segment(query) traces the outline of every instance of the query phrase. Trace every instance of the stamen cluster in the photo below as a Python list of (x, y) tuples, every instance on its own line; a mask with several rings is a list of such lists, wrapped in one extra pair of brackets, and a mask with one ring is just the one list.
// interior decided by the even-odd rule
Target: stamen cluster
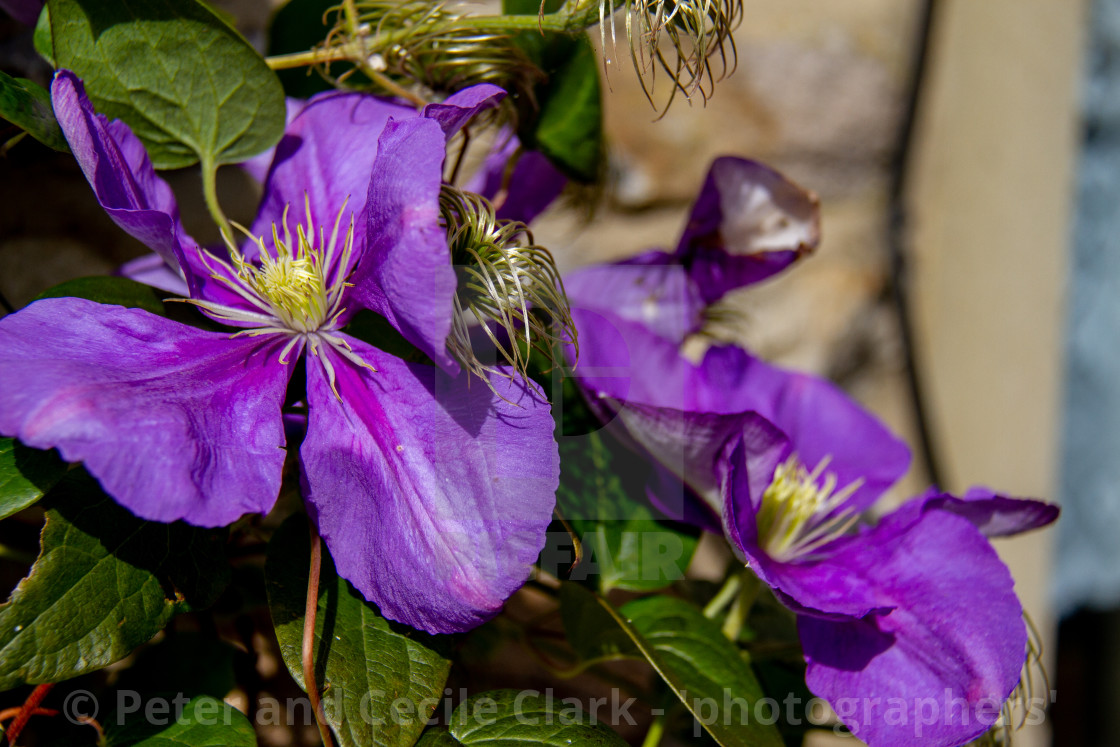
[[(441, 216), (446, 227), (453, 261), (460, 275), (459, 290), (455, 298), (455, 315), (452, 332), (448, 339), (449, 351), (468, 369), (485, 379), (485, 373), (494, 369), (477, 361), (470, 338), (468, 311), (489, 337), (501, 358), (516, 370), (527, 376), (530, 351), (536, 349), (551, 362), (559, 344), (571, 344), (578, 349), (577, 336), (560, 275), (548, 249), (534, 245), (531, 232), (520, 222), (497, 219), (492, 206), (481, 196), (445, 185), (440, 197)], [(510, 339), (502, 341), (491, 329), (491, 323), (503, 328)]]
[(858, 519), (858, 515), (846, 510), (837, 511), (863, 482), (859, 479), (835, 493), (837, 480), (833, 473), (824, 474), (823, 483), (818, 483), (829, 462), (828, 458), (823, 459), (810, 473), (795, 456), (791, 456), (775, 470), (774, 478), (764, 493), (757, 516), (759, 544), (771, 558), (783, 562), (812, 559), (817, 550), (843, 535)]
[[(252, 306), (255, 310), (234, 307), (203, 299), (189, 299), (215, 319), (250, 326), (233, 336), (285, 335), (290, 338), (280, 356), (280, 362), (286, 364), (293, 349), (306, 343), (312, 354), (318, 355), (320, 345), (326, 345), (358, 365), (374, 371), (373, 367), (358, 358), (344, 338), (332, 333), (341, 327), (341, 319), (346, 310), (343, 305), (354, 245), (354, 225), (352, 216), (344, 237), (339, 235), (345, 203), (338, 213), (328, 240), (324, 227), (320, 226), (317, 236), (309, 202), (305, 197), (306, 223), (297, 223), (294, 237), (288, 223), (288, 206), (284, 211), (280, 227), (272, 226), (270, 247), (261, 236), (254, 236), (240, 224), (233, 224), (257, 245), (258, 257), (248, 260), (229, 234), (222, 234), (229, 252), (229, 261), (204, 250), (200, 252), (212, 278), (224, 284)], [(331, 377), (332, 387), (335, 380), (329, 359), (321, 357)]]

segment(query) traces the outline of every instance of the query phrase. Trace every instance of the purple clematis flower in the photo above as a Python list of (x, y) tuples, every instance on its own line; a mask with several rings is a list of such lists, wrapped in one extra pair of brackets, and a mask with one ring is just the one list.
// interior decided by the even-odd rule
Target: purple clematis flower
[(767, 278), (816, 244), (816, 202), (770, 170), (752, 162), (727, 158), (716, 161), (676, 253), (650, 252), (628, 262), (585, 268), (566, 282), (582, 344), (577, 379), (595, 411), (661, 465), (659, 478), (648, 487), (651, 500), (671, 516), (725, 533), (741, 558), (798, 616), (810, 690), (828, 700), (856, 735), (873, 745), (960, 744), (988, 730), (1019, 678), (1026, 654), (1026, 631), (1010, 575), (986, 539), (1046, 525), (1056, 518), (1057, 508), (1037, 501), (1019, 501), (977, 488), (959, 498), (935, 491), (914, 499), (872, 527), (855, 528), (884, 491), (906, 472), (910, 451), (879, 422), (828, 381), (766, 364), (735, 345), (710, 344), (697, 360), (685, 353), (686, 342), (702, 328), (707, 307), (734, 287)]
[[(623, 262), (582, 268), (565, 280), (580, 339), (580, 361), (573, 374), (602, 420), (621, 427), (623, 437), (653, 455), (661, 468), (648, 487), (650, 498), (667, 514), (719, 533), (722, 505), (716, 468), (719, 450), (753, 412), (780, 425), (798, 444), (800, 455), (814, 463), (827, 456), (841, 480), (865, 480), (858, 493), (871, 501), (905, 472), (909, 462), (908, 448), (834, 385), (812, 376), (771, 366), (736, 345), (710, 343), (697, 361), (683, 352), (686, 342), (702, 330), (707, 308), (731, 290), (765, 280), (814, 250), (820, 238), (817, 198), (760, 163), (724, 156), (713, 164), (675, 252), (650, 251)], [(820, 429), (822, 419), (843, 423), (850, 437), (837, 442), (834, 429)]]
[(1049, 524), (1057, 518), (1058, 508), (1038, 501), (1011, 499), (977, 487), (959, 498), (934, 490), (913, 499), (871, 526), (849, 531), (867, 509), (852, 485), (844, 486), (822, 463), (810, 472), (793, 452), (797, 444), (766, 421), (757, 417), (723, 450), (724, 525), (736, 554), (798, 615), (798, 629), (807, 665), (806, 682), (812, 692), (826, 699), (853, 733), (873, 747), (915, 744), (954, 746), (980, 736), (994, 724), (1005, 701), (1019, 681), (1026, 656), (1027, 633), (1011, 576), (987, 538), (1011, 535)]
[[(443, 345), (451, 327), (456, 279), (437, 208), (447, 136), (504, 93), (491, 85), (468, 89), (417, 114), (415, 110), (356, 94), (327, 94), (312, 100), (292, 120), (269, 168), (263, 201), (247, 246), (225, 258), (201, 249), (183, 230), (173, 196), (130, 129), (94, 113), (78, 78), (62, 70), (52, 85), (53, 106), (66, 137), (102, 205), (116, 222), (179, 272), (192, 302), (213, 319), (237, 329), (226, 332), (203, 331), (139, 310), (70, 298), (41, 300), (0, 322), (0, 432), (39, 448), (57, 448), (68, 461), (80, 461), (120, 503), (145, 519), (220, 527), (249, 512), (268, 512), (277, 499), (285, 456), (281, 411), (294, 360), (306, 360), (307, 431), (299, 453), (308, 508), (341, 574), (388, 617), (434, 633), (466, 630), (495, 615), (507, 597), (523, 583), (543, 544), (558, 480), (558, 459), (549, 407), (535, 388), (514, 376), (493, 375), (489, 385), (470, 385)], [(347, 334), (344, 326), (360, 308), (376, 311), (439, 367), (405, 362)]]

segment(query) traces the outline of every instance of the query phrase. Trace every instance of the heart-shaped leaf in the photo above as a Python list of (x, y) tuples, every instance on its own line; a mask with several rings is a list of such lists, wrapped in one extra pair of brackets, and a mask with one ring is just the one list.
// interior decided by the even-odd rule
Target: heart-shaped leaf
[(578, 701), (568, 702), (547, 697), (534, 690), (498, 690), (473, 696), (459, 705), (451, 716), (449, 728), (430, 729), (419, 742), (417, 747), (455, 747), (461, 745), (473, 747), (528, 747), (532, 746), (565, 747), (576, 745), (583, 747), (622, 747), (627, 743), (598, 719), (604, 715), (593, 716)]
[(66, 471), (66, 465), (54, 451), (45, 451), (27, 447), (12, 438), (0, 438), (0, 519), (5, 518), (35, 503), (63, 477)]
[[(692, 714), (722, 747), (780, 747), (783, 743), (777, 728), (767, 724), (769, 712), (760, 720), (755, 709), (763, 691), (743, 654), (722, 634), (719, 625), (705, 617), (699, 609), (681, 599), (660, 595), (635, 600), (616, 610), (603, 598), (575, 584), (565, 584), (561, 594), (561, 609), (566, 632), (573, 647), (584, 659), (612, 658), (634, 654), (646, 659)], [(629, 639), (629, 645), (611, 629), (620, 629)]]
[(145, 145), (156, 169), (183, 168), (201, 160), (205, 168), (242, 161), (276, 144), (282, 134), (285, 121), (284, 95), (279, 80), (251, 45), (214, 12), (196, 0), (48, 0), (54, 64), (73, 71), (82, 79), (98, 112), (125, 121)]
[(182, 523), (164, 524), (140, 520), (103, 493), (93, 479), (81, 471), (73, 472), (52, 492), (41, 541), (42, 551), (28, 575), (0, 608), (0, 691), (21, 685), (62, 681), (106, 666), (122, 658), (161, 630), (174, 614), (211, 605), (228, 581), (229, 571), (224, 552), (227, 532), (194, 528)]
[(38, 141), (58, 151), (69, 152), (69, 147), (54, 115), (49, 93), (40, 86), (29, 80), (12, 77), (0, 71), (0, 116), (24, 130)]
[[(451, 663), (438, 650), (441, 640), (384, 619), (373, 604), (365, 601), (349, 583), (336, 574), (328, 552), (323, 553), (315, 631), (315, 670), (326, 718), (342, 747), (413, 746), (442, 696)], [(304, 686), (301, 655), (305, 605), (309, 571), (310, 541), (306, 519), (297, 515), (280, 526), (269, 545), (266, 563), (266, 577), (270, 609), (283, 660), (300, 687)]]

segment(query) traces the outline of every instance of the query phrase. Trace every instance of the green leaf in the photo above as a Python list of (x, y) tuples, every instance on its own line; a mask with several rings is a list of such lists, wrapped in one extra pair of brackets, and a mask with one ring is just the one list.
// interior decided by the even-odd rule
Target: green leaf
[(226, 532), (200, 529), (180, 523), (168, 524), (141, 521), (104, 494), (92, 478), (76, 470), (53, 491), (41, 540), (42, 551), (28, 575), (0, 608), (0, 691), (21, 685), (62, 681), (106, 666), (122, 658), (163, 628), (175, 614), (211, 605), (228, 580), (229, 571), (224, 554)]
[(174, 294), (138, 282), (128, 278), (112, 276), (90, 276), (63, 282), (40, 293), (35, 300), (49, 298), (72, 297), (87, 299), (99, 303), (140, 309), (188, 325), (211, 330), (223, 330), (227, 329), (207, 318), (191, 304), (164, 300), (174, 298)]
[(12, 438), (0, 438), (0, 519), (8, 517), (33, 504), (62, 479), (67, 469), (66, 465), (53, 450), (45, 451), (27, 447)]
[[(342, 747), (394, 746), (409, 747), (414, 744), (442, 696), (451, 663), (438, 651), (441, 640), (384, 619), (373, 604), (366, 602), (348, 582), (338, 576), (324, 548), (316, 620), (315, 673), (327, 719)], [(266, 581), (272, 618), (284, 662), (295, 680), (304, 688), (301, 653), (310, 552), (309, 532), (305, 518), (299, 514), (280, 526), (269, 545), (266, 562)]]
[(599, 588), (603, 593), (616, 588), (634, 591), (644, 591), (660, 589), (683, 577), (698, 544), (698, 532), (691, 527), (659, 519), (645, 497), (645, 483), (651, 472), (647, 463), (600, 430), (578, 436), (558, 438), (561, 461), (561, 478), (557, 496), (557, 511), (567, 520), (583, 545), (583, 561), (572, 570), (571, 579), (580, 581), (596, 575)]
[(763, 724), (755, 715), (755, 704), (764, 694), (748, 663), (736, 647), (724, 637), (718, 625), (689, 603), (669, 596), (655, 596), (634, 600), (616, 611), (605, 599), (574, 584), (566, 584), (562, 596), (562, 615), (569, 640), (582, 657), (591, 659), (625, 655), (629, 647), (612, 634), (599, 632), (612, 624), (626, 634), (635, 650), (650, 663), (663, 680), (718, 743), (724, 747), (780, 747), (783, 743), (777, 728)]
[[(253, 726), (243, 714), (222, 701), (203, 694), (183, 705), (181, 713), (173, 720), (171, 714), (151, 718), (140, 712), (122, 727), (108, 732), (106, 742), (108, 747), (255, 747), (257, 743)], [(165, 726), (158, 723), (165, 720), (169, 722)]]
[(57, 67), (54, 59), (53, 46), (51, 35), (49, 6), (45, 5), (39, 17), (33, 33), (33, 45), (36, 51), (53, 67)]
[(625, 747), (626, 741), (598, 720), (606, 717), (601, 713), (595, 719), (578, 699), (560, 700), (545, 697), (535, 690), (497, 690), (476, 695), (461, 703), (452, 715), (449, 729), (433, 729), (424, 734), (417, 747), (452, 747), (460, 745), (487, 747), (515, 747), (519, 745), (545, 745), (553, 747), (576, 745), (591, 747)]
[(62, 152), (70, 152), (68, 144), (55, 118), (49, 92), (31, 81), (21, 78), (14, 78), (0, 71), (0, 116), (24, 130), (38, 141), (49, 147)]
[(528, 146), (543, 153), (562, 171), (574, 179), (584, 182), (597, 181), (603, 159), (603, 148), (601, 87), (598, 71), (598, 56), (586, 35), (576, 37), (558, 37), (547, 49), (542, 67), (549, 76), (548, 82), (537, 91), (540, 111), (532, 136), (525, 141)]
[(599, 177), (603, 160), (603, 117), (601, 85), (598, 70), (598, 56), (586, 34), (572, 35), (554, 32), (542, 34), (536, 30), (514, 35), (515, 42), (546, 75), (546, 80), (535, 87), (533, 99), (519, 102), (519, 123), (518, 134), (525, 147), (542, 152), (559, 169), (571, 178), (583, 182), (595, 182)]
[(82, 79), (98, 112), (125, 121), (143, 142), (156, 168), (180, 168), (200, 161), (207, 167), (242, 161), (276, 144), (282, 134), (285, 121), (284, 94), (278, 79), (248, 42), (206, 6), (194, 0), (49, 0), (53, 56), (57, 67), (71, 69)]
[(40, 293), (35, 300), (64, 297), (76, 297), (110, 305), (118, 305), (130, 308), (138, 308), (160, 316), (167, 316), (168, 312), (163, 300), (171, 294), (124, 277), (106, 276), (92, 276), (74, 279), (54, 286)]

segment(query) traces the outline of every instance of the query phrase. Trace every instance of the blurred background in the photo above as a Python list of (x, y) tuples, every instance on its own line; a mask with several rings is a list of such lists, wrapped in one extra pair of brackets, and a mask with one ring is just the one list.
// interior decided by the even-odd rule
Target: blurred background
[[(557, 208), (534, 227), (565, 268), (673, 245), (710, 162), (717, 155), (734, 154), (766, 161), (822, 197), (824, 239), (818, 253), (773, 282), (741, 292), (729, 302), (736, 312), (721, 333), (748, 344), (765, 359), (832, 377), (885, 419), (914, 446), (916, 462), (895, 501), (922, 491), (933, 476), (948, 490), (984, 483), (1013, 495), (1061, 500), (1065, 512), (1057, 528), (998, 544), (1017, 580), (1017, 591), (1045, 641), (1049, 687), (1036, 683), (1039, 698), (1053, 687), (1059, 694), (1044, 722), (1017, 734), (1020, 745), (1120, 745), (1109, 715), (1120, 703), (1120, 392), (1120, 136), (1120, 0), (744, 0), (744, 20), (737, 34), (738, 70), (718, 85), (710, 102), (678, 100), (661, 120), (646, 100), (622, 51), (608, 71), (606, 105), (609, 146), (605, 200), (588, 223), (586, 211)], [(144, 250), (107, 220), (71, 159), (25, 141), (0, 158), (0, 291), (17, 307), (62, 279), (107, 272)], [(0, 69), (47, 82), (25, 27), (1, 18)], [(191, 233), (211, 237), (194, 174), (170, 174)], [(214, 2), (235, 15), (252, 42), (263, 45), (272, 2)], [(252, 216), (256, 185), (229, 170), (220, 193), (232, 217)]]

